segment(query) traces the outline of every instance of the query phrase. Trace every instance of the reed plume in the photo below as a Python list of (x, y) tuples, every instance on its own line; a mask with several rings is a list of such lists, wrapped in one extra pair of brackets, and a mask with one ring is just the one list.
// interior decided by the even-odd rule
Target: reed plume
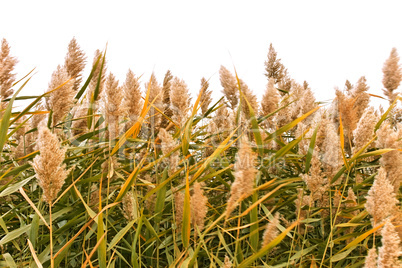
[[(364, 146), (372, 139), (374, 134), (373, 130), (379, 118), (376, 115), (373, 107), (369, 107), (371, 108), (366, 109), (360, 119), (357, 125), (357, 126), (353, 132), (353, 142), (354, 146), (352, 149), (353, 155), (357, 152)], [(369, 147), (367, 148), (370, 148), (370, 144)]]
[(48, 91), (50, 91), (60, 86), (60, 88), (52, 92), (45, 102), (46, 106), (46, 109), (53, 111), (52, 120), (52, 124), (53, 126), (60, 122), (68, 113), (74, 105), (74, 97), (75, 93), (73, 89), (74, 82), (69, 76), (67, 72), (66, 68), (59, 65), (52, 75), (51, 80), (49, 84)]
[(370, 214), (373, 219), (373, 226), (374, 226), (380, 223), (389, 216), (391, 215), (391, 213), (397, 209), (397, 205), (399, 201), (396, 199), (396, 195), (394, 192), (394, 188), (387, 178), (387, 173), (384, 167), (382, 167), (378, 170), (378, 174), (375, 179), (373, 184), (368, 192), (366, 199), (367, 200), (365, 205), (366, 211)]
[(130, 221), (134, 220), (138, 218), (138, 213), (137, 204), (134, 195), (132, 191), (128, 191), (124, 197), (123, 197), (122, 201), (123, 209), (122, 207), (124, 217), (129, 221)]
[[(395, 150), (383, 154), (380, 160), (381, 166), (386, 170), (387, 174), (387, 178), (394, 188), (394, 192), (397, 193), (399, 189), (400, 185), (402, 181), (402, 152)], [(397, 129), (395, 130), (386, 124), (383, 124), (377, 132), (378, 137), (376, 143), (377, 147), (382, 148), (402, 149), (402, 140), (400, 139), (402, 136), (402, 124), (397, 124)]]
[(223, 88), (223, 90), (222, 91), (230, 105), (228, 106), (233, 110), (236, 108), (239, 101), (239, 95), (236, 78), (223, 66), (221, 66), (219, 71), (220, 77), (220, 81)]
[(365, 261), (364, 268), (377, 268), (377, 253), (376, 248), (372, 248), (368, 251), (368, 255), (366, 257)]
[(402, 263), (399, 259), (402, 255), (401, 241), (397, 232), (396, 231), (394, 226), (389, 219), (387, 219), (381, 231), (382, 240), (381, 241), (383, 246), (379, 248), (378, 261), (378, 268), (398, 268), (402, 267)]
[(87, 129), (88, 125), (87, 124), (87, 120), (88, 110), (86, 106), (87, 105), (80, 104), (82, 105), (78, 105), (74, 106), (73, 110), (74, 114), (74, 121), (72, 121), (71, 130), (72, 134), (75, 135), (84, 134)]
[(57, 195), (61, 189), (69, 172), (66, 168), (66, 166), (63, 162), (65, 158), (66, 148), (61, 148), (61, 145), (56, 134), (51, 132), (43, 122), (39, 126), (39, 135), (37, 141), (37, 145), (41, 154), (36, 156), (31, 164), (35, 171), (39, 186), (43, 189), (43, 198), (47, 203), (51, 204), (54, 199), (56, 199)]
[(193, 193), (191, 196), (190, 204), (191, 208), (191, 220), (195, 230), (197, 228), (200, 233), (204, 228), (204, 222), (208, 211), (207, 202), (208, 204), (208, 199), (205, 195), (204, 197), (203, 191), (201, 188), (201, 184), (197, 182), (195, 182), (193, 186)]
[(68, 46), (68, 51), (66, 56), (65, 57), (65, 62), (64, 64), (68, 73), (69, 77), (74, 79), (73, 91), (77, 91), (79, 87), (82, 80), (82, 72), (85, 66), (86, 58), (85, 54), (81, 49), (76, 40), (74, 36)]
[(17, 62), (17, 58), (10, 56), (10, 47), (6, 39), (2, 39), (0, 53), (0, 111), (5, 108), (5, 103), (2, 102), (2, 100), (6, 99), (13, 95), (13, 91), (12, 86), (15, 80), (15, 75), (13, 71)]
[(281, 61), (282, 60), (277, 57), (277, 53), (274, 48), (271, 42), (269, 48), (269, 49), (267, 57), (267, 61), (265, 61), (265, 69), (266, 73), (265, 74), (268, 78), (269, 79), (274, 79), (274, 83), (276, 84), (281, 82), (284, 76), (284, 72), (285, 68)]
[(175, 217), (176, 231), (180, 231), (179, 230), (182, 224), (183, 219), (184, 205), (184, 193), (180, 191), (179, 191), (175, 188), (174, 188), (171, 190), (175, 191), (174, 196)]
[(102, 95), (104, 108), (105, 117), (105, 121), (108, 125), (109, 135), (110, 140), (114, 140), (119, 134), (119, 119), (123, 114), (124, 111), (121, 102), (123, 98), (123, 89), (119, 85), (118, 81), (112, 73), (110, 73), (107, 78), (106, 83), (105, 90), (103, 96)]
[(369, 89), (369, 87), (366, 82), (367, 82), (366, 78), (363, 76), (359, 78), (355, 87), (351, 92), (351, 98), (354, 100), (353, 107), (357, 117), (357, 121), (359, 121), (362, 116), (367, 108), (368, 108), (370, 101), (370, 95), (367, 93)]
[(392, 48), (389, 58), (385, 61), (382, 71), (383, 71), (383, 78), (382, 82), (384, 86), (385, 89), (383, 89), (384, 95), (388, 97), (390, 103), (392, 103), (395, 99), (397, 95), (394, 91), (398, 88), (402, 79), (402, 69), (399, 63), (399, 56), (397, 52), (396, 48)]
[(201, 95), (200, 100), (201, 110), (204, 115), (207, 111), (212, 101), (212, 96), (211, 98), (212, 92), (211, 90), (208, 90), (209, 86), (209, 84), (207, 80), (203, 77), (201, 80), (201, 87), (200, 91)]
[(173, 140), (172, 136), (164, 129), (160, 128), (158, 136), (161, 141), (161, 148), (163, 155), (167, 155), (168, 153), (172, 153), (169, 157), (166, 162), (169, 164), (169, 175), (174, 173), (176, 170), (179, 163), (179, 158), (180, 152), (177, 150), (173, 152), (174, 148), (178, 146), (177, 142)]
[(123, 105), (125, 114), (128, 116), (129, 120), (128, 127), (131, 127), (138, 118), (142, 109), (143, 105), (143, 101), (141, 95), (140, 84), (137, 77), (135, 77), (134, 73), (129, 69), (126, 76), (126, 79), (123, 85), (123, 95), (124, 93)]
[(223, 268), (232, 268), (233, 266), (233, 265), (230, 259), (227, 255), (225, 255), (224, 264)]
[[(95, 98), (94, 94), (99, 80), (99, 92), (98, 96), (94, 100), (95, 102), (99, 100), (104, 88), (106, 79), (106, 72), (107, 70), (106, 65), (106, 61), (102, 68), (102, 53), (98, 48), (95, 52), (93, 60), (92, 68), (93, 68), (98, 60), (99, 58), (99, 61), (91, 79), (88, 87), (87, 94), (87, 101), (90, 102), (92, 101), (92, 98)], [(99, 76), (101, 72), (101, 76), (99, 78)]]
[(235, 169), (235, 180), (231, 187), (230, 197), (227, 203), (226, 214), (226, 218), (228, 218), (233, 210), (238, 206), (238, 202), (246, 198), (252, 194), (254, 186), (255, 177), (258, 171), (255, 168), (254, 162), (255, 160), (255, 153), (251, 149), (248, 138), (244, 135), (241, 140), (238, 153), (236, 158)]
[(190, 105), (190, 101), (191, 99), (188, 88), (184, 80), (178, 79), (180, 78), (175, 77), (172, 82), (172, 86), (170, 94), (170, 99), (171, 105), (170, 107), (173, 113), (173, 119), (181, 125), (183, 125), (186, 119), (187, 119), (187, 115)]
[[(166, 116), (170, 118), (172, 118), (173, 114), (173, 112), (170, 106), (171, 106), (170, 96), (171, 92), (172, 82), (173, 78), (174, 78), (170, 70), (168, 70), (165, 75), (162, 85), (163, 103), (163, 111)], [(170, 121), (165, 117), (163, 115), (161, 124), (160, 128), (165, 128), (169, 125)]]
[[(251, 89), (247, 86), (243, 80), (239, 79), (240, 88), (244, 96), (241, 100), (242, 113), (248, 120), (250, 117), (250, 110), (248, 105), (249, 103), (256, 116), (258, 113), (258, 108), (259, 104), (258, 103), (257, 98), (253, 93)], [(246, 99), (248, 103), (247, 105)]]
[(161, 120), (161, 115), (155, 108), (155, 107), (160, 110), (164, 109), (163, 108), (163, 99), (162, 88), (157, 81), (155, 76), (152, 72), (150, 82), (146, 83), (145, 86), (146, 89), (150, 88), (149, 101), (154, 103), (153, 104), (153, 105), (150, 109), (148, 115), (149, 113), (150, 119), (150, 127), (153, 128), (159, 126), (160, 126)]
[(262, 247), (266, 246), (267, 245), (271, 242), (278, 236), (279, 232), (278, 228), (277, 227), (279, 224), (279, 220), (280, 214), (278, 213), (276, 213), (273, 220), (269, 223), (267, 225), (262, 238), (263, 239), (262, 243)]
[[(280, 100), (280, 95), (278, 91), (275, 87), (275, 82), (274, 78), (270, 77), (266, 89), (261, 101), (261, 114), (264, 116), (273, 112), (278, 108), (278, 104)], [(272, 125), (273, 121), (273, 117), (271, 117), (267, 119), (268, 125)]]

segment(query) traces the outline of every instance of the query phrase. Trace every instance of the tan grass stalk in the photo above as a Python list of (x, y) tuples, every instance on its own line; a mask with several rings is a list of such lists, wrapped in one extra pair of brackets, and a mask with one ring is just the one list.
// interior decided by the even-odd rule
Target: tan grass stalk
[[(64, 84), (63, 86), (55, 91), (52, 92), (48, 98), (46, 98), (46, 109), (53, 111), (52, 122), (53, 126), (60, 122), (68, 113), (73, 106), (74, 102), (74, 97), (75, 93), (73, 89), (74, 82), (73, 80), (69, 80), (70, 78), (65, 67), (59, 66), (55, 69), (57, 70), (53, 72), (51, 80), (49, 84), (48, 92)], [(68, 81), (65, 85), (64, 83), (67, 81)]]
[[(10, 56), (10, 47), (6, 39), (2, 39), (0, 53), (0, 101), (8, 98), (12, 96), (14, 91), (13, 92), (12, 85), (15, 80), (15, 75), (13, 71), (17, 62), (17, 58)], [(0, 103), (0, 110), (5, 108), (4, 103)]]
[(170, 94), (170, 99), (171, 105), (170, 107), (173, 113), (173, 117), (172, 119), (181, 125), (184, 124), (185, 120), (187, 119), (187, 115), (190, 107), (190, 101), (191, 99), (188, 88), (185, 82), (179, 78), (175, 77), (172, 82), (172, 86)]
[(251, 195), (253, 191), (254, 187), (254, 182), (257, 171), (254, 163), (256, 155), (251, 149), (249, 145), (249, 141), (247, 137), (243, 136), (241, 140), (238, 153), (236, 158), (235, 169), (235, 180), (231, 187), (230, 197), (227, 203), (226, 214), (227, 219), (233, 210), (237, 207), (239, 201)]
[(222, 91), (230, 105), (228, 106), (233, 110), (236, 108), (239, 101), (239, 93), (236, 79), (225, 67), (221, 66), (219, 71), (220, 77), (220, 81), (223, 88), (223, 90)]
[(401, 241), (397, 232), (396, 231), (394, 226), (389, 219), (388, 219), (383, 227), (381, 231), (382, 240), (381, 241), (383, 246), (379, 248), (378, 261), (378, 268), (398, 268), (402, 267), (402, 263), (399, 259), (402, 255), (402, 250)]
[(365, 207), (368, 213), (372, 216), (373, 220), (373, 226), (375, 226), (391, 215), (391, 213), (397, 209), (398, 200), (396, 198), (396, 194), (394, 193), (394, 189), (392, 185), (387, 178), (387, 174), (386, 169), (382, 167), (378, 170), (378, 174), (375, 179), (373, 184), (370, 189), (366, 198), (366, 202)]
[(383, 71), (383, 78), (382, 82), (384, 86), (385, 89), (383, 89), (384, 94), (388, 97), (390, 103), (392, 103), (395, 99), (397, 95), (394, 91), (398, 88), (402, 79), (402, 69), (399, 63), (399, 56), (397, 52), (396, 48), (392, 48), (389, 58), (385, 61), (382, 71)]
[(77, 91), (79, 88), (80, 84), (82, 80), (82, 72), (85, 66), (86, 57), (84, 52), (80, 48), (75, 38), (76, 37), (73, 37), (68, 46), (68, 51), (66, 56), (64, 65), (65, 65), (67, 72), (70, 78), (74, 78), (75, 80), (74, 79), (73, 91)]
[(263, 239), (262, 243), (262, 247), (266, 246), (267, 245), (277, 237), (279, 233), (278, 227), (277, 227), (279, 224), (279, 220), (280, 214), (278, 213), (276, 213), (273, 220), (269, 223), (267, 225), (262, 238)]
[(212, 96), (211, 98), (212, 92), (211, 90), (208, 90), (209, 86), (209, 84), (207, 80), (203, 77), (201, 80), (201, 86), (200, 93), (202, 90), (201, 98), (200, 96), (201, 110), (204, 115), (207, 111), (212, 101)]
[(204, 222), (208, 211), (207, 202), (208, 204), (208, 199), (205, 195), (204, 197), (203, 191), (201, 188), (201, 184), (197, 182), (195, 182), (193, 186), (193, 193), (191, 196), (190, 207), (191, 205), (191, 220), (194, 227), (194, 229), (198, 229), (201, 232), (204, 228)]

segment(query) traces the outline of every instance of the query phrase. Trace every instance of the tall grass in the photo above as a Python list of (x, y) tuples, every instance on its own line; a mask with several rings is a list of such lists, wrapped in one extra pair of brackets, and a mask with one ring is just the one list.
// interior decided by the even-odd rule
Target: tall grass
[[(161, 86), (152, 74), (141, 97), (132, 94), (141, 94), (139, 80), (130, 70), (122, 87), (112, 74), (106, 75), (106, 52), (96, 52), (90, 75), (80, 84), (84, 56), (73, 38), (65, 65), (53, 74), (51, 86), (43, 95), (35, 97), (19, 96), (20, 89), (29, 86), (30, 74), (9, 86), (6, 96), (2, 96), (0, 135), (0, 267), (364, 267), (397, 267), (400, 263), (402, 227), (401, 193), (402, 153), (400, 106), (401, 98), (395, 92), (395, 82), (389, 90), (390, 107), (383, 111), (374, 111), (365, 100), (370, 98), (364, 78), (357, 85), (339, 93), (332, 103), (317, 103), (307, 83), (300, 85), (291, 80), (271, 45), (266, 65), (269, 82), (262, 103), (258, 103), (252, 92), (242, 80), (225, 68), (220, 71), (224, 97), (213, 104), (207, 81), (202, 79), (200, 92), (191, 103), (186, 83), (168, 72)], [(13, 108), (17, 99), (30, 99), (31, 103), (20, 112)], [(394, 50), (392, 64), (385, 75), (391, 78), (390, 69), (397, 73)], [(73, 55), (77, 55), (78, 72), (67, 69), (75, 64)], [(60, 190), (56, 185), (63, 179), (61, 173), (68, 173)], [(49, 188), (57, 189), (55, 197), (49, 198)], [(49, 163), (55, 163), (56, 171), (50, 170)]]

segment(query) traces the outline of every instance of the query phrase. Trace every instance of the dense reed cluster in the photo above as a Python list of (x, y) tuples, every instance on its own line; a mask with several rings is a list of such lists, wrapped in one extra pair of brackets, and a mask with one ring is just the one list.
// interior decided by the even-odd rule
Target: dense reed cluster
[[(222, 66), (218, 72), (222, 88), (211, 88), (208, 79), (201, 78), (200, 88), (191, 91), (185, 81), (168, 70), (164, 77), (141, 78), (129, 69), (122, 84), (107, 67), (106, 51), (95, 50), (88, 76), (84, 75), (87, 58), (74, 37), (69, 44), (64, 63), (58, 66), (50, 78), (48, 87), (41, 96), (20, 97), (19, 90), (29, 86), (29, 74), (24, 77), (14, 72), (17, 61), (5, 39), (0, 43), (0, 267), (285, 267), (402, 267), (402, 137), (402, 117), (400, 86), (402, 71), (397, 51), (393, 48), (383, 67), (383, 97), (369, 94), (367, 80), (362, 76), (354, 85), (346, 79), (345, 89), (336, 89), (336, 97), (330, 102), (324, 103), (317, 101), (308, 83), (293, 80), (271, 43), (265, 65), (267, 84), (260, 101), (252, 89), (237, 74)], [(376, 96), (388, 100), (389, 106), (375, 109), (369, 101)], [(14, 108), (18, 99), (29, 99), (31, 103), (20, 110)], [(224, 96), (218, 100), (213, 100), (212, 91), (221, 91)]]

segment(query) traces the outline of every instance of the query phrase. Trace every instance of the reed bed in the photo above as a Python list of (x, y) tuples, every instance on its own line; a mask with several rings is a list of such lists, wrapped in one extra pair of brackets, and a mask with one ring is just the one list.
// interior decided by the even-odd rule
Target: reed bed
[[(50, 79), (49, 87), (41, 96), (19, 96), (21, 89), (29, 86), (32, 72), (23, 77), (13, 72), (17, 62), (6, 40), (1, 42), (0, 66), (0, 267), (321, 267), (401, 267), (402, 233), (401, 183), (402, 179), (402, 98), (397, 94), (402, 77), (398, 53), (394, 48), (383, 66), (384, 97), (370, 94), (364, 76), (353, 85), (347, 80), (343, 90), (338, 89), (332, 102), (323, 103), (316, 100), (307, 82), (300, 84), (292, 80), (271, 43), (265, 65), (267, 84), (261, 103), (236, 72), (222, 66), (219, 72), (222, 89), (211, 89), (206, 78), (201, 79), (198, 95), (192, 97), (186, 82), (168, 71), (164, 77), (158, 78), (154, 74), (145, 82), (129, 69), (125, 82), (120, 83), (107, 68), (106, 51), (96, 50), (88, 77), (83, 77), (83, 70), (88, 60), (74, 38), (69, 45), (64, 64), (58, 66)], [(389, 107), (376, 109), (370, 106), (370, 98), (382, 98), (389, 101)], [(21, 110), (14, 108), (17, 100), (29, 100), (30, 104)], [(223, 97), (216, 102), (211, 98), (212, 90), (221, 90)]]

